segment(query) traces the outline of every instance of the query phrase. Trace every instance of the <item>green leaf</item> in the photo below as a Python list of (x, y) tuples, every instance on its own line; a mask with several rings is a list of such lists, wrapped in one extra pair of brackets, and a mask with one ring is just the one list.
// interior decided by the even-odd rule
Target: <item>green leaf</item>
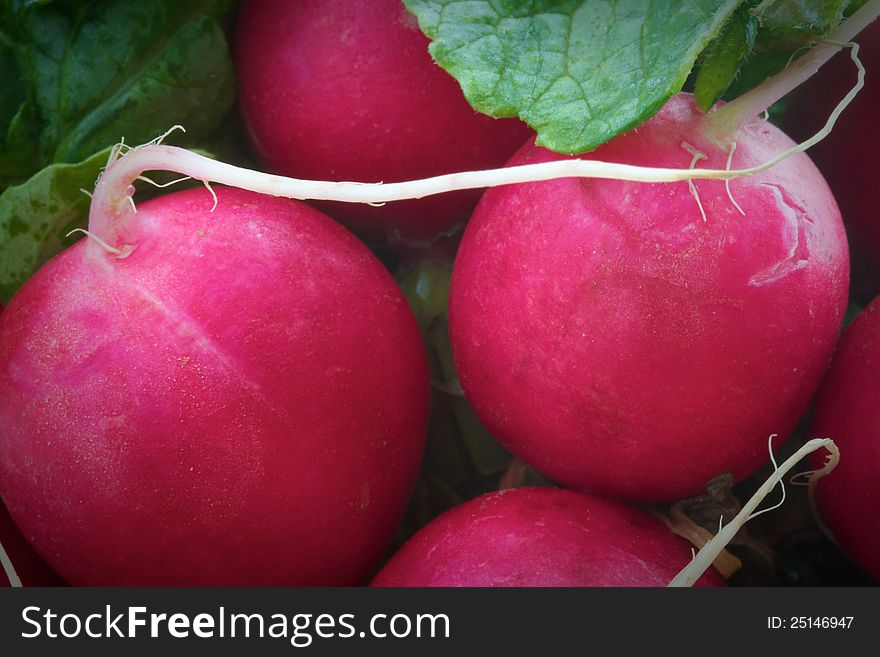
[(783, 49), (793, 51), (806, 45), (814, 38), (822, 35), (835, 27), (843, 20), (847, 8), (851, 4), (850, 0), (775, 0), (771, 2), (763, 2), (751, 12), (761, 23), (761, 34), (760, 39), (762, 48), (778, 50)]
[(35, 124), (32, 109), (27, 100), (27, 89), (12, 48), (0, 31), (0, 147), (0, 189), (25, 179), (35, 170), (41, 166), (36, 143), (39, 133)]
[(22, 182), (42, 166), (37, 143), (39, 131), (30, 103), (25, 102), (21, 105), (8, 126), (4, 143), (0, 147), (0, 191), (11, 184)]
[(38, 267), (77, 238), (64, 236), (73, 228), (85, 226), (90, 199), (81, 189), (91, 190), (109, 155), (109, 147), (78, 164), (55, 164), (43, 169), (25, 183), (6, 189), (0, 196), (0, 301), (5, 303)]
[(745, 93), (759, 84), (769, 77), (782, 71), (792, 59), (792, 53), (784, 51), (778, 52), (754, 52), (741, 67), (738, 78), (734, 80), (724, 97), (729, 100)]
[(695, 85), (695, 98), (699, 106), (704, 112), (709, 110), (725, 92), (736, 78), (743, 63), (754, 47), (758, 28), (758, 21), (749, 11), (748, 6), (743, 6), (735, 12), (723, 29), (719, 37), (708, 46), (703, 54)]
[(856, 300), (850, 300), (845, 314), (844, 323), (844, 329), (846, 329), (856, 318), (862, 311), (863, 307)]
[(415, 268), (404, 275), (401, 281), (401, 287), (421, 328), (426, 332), (434, 322), (445, 314), (447, 310), (449, 288), (451, 277), (451, 269), (448, 264), (427, 260), (422, 262)]
[(21, 73), (11, 46), (0, 37), (0, 88), (2, 92), (0, 96), (0, 136), (6, 135), (13, 118), (27, 99), (27, 90), (21, 78)]
[(147, 142), (177, 122), (185, 126), (193, 142), (215, 128), (234, 102), (234, 73), (225, 37), (218, 20), (232, 5), (228, 0), (158, 0), (150, 2), (131, 2), (127, 0), (104, 0), (100, 2), (45, 2), (37, 4), (26, 0), (6, 0), (4, 34), (17, 60), (39, 127), (39, 143), (42, 165), (58, 162), (76, 162), (124, 137), (129, 144)]
[(475, 109), (494, 117), (519, 117), (538, 131), (538, 144), (563, 153), (583, 153), (650, 118), (667, 100), (681, 89), (696, 59), (739, 4), (739, 0), (675, 0), (647, 2), (643, 0), (536, 0), (527, 3), (511, 0), (404, 0), (408, 9), (417, 16), (421, 28), (432, 41), (429, 49), (436, 62), (459, 81), (466, 97)]
[(863, 4), (865, 0), (773, 0), (769, 2), (765, 0), (749, 11), (760, 22), (753, 52), (741, 67), (737, 78), (723, 97), (730, 99), (749, 91), (767, 78), (780, 72), (787, 67), (792, 60), (806, 53), (816, 40), (835, 28)]
[(859, 9), (869, 1), (867, 0), (851, 0), (844, 11), (844, 17), (847, 18), (857, 11)]

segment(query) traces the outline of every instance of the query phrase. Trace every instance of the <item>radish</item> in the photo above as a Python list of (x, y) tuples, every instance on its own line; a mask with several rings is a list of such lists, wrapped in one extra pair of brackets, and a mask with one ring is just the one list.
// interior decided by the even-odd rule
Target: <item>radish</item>
[[(740, 480), (764, 462), (766, 435), (789, 433), (804, 412), (826, 368), (843, 319), (847, 299), (848, 253), (839, 211), (820, 173), (804, 154), (796, 154), (770, 169), (726, 184), (716, 181), (651, 186), (622, 181), (565, 179), (491, 189), (483, 197), (466, 230), (454, 266), (450, 297), (450, 331), (457, 370), (465, 393), (483, 422), (504, 445), (542, 472), (570, 486), (633, 500), (673, 500), (698, 494), (710, 479), (730, 471)], [(731, 117), (742, 119), (734, 102), (706, 117), (686, 94), (673, 98), (651, 121), (597, 149), (584, 158), (655, 167), (681, 167), (699, 161), (715, 168), (752, 166), (794, 146), (784, 134), (763, 120), (753, 118), (734, 128), (732, 142), (718, 142)], [(511, 161), (509, 166), (534, 165), (567, 159), (528, 143)]]
[(842, 338), (831, 369), (822, 386), (818, 399), (812, 426), (813, 434), (831, 437), (838, 444), (842, 454), (841, 463), (833, 473), (819, 481), (813, 490), (815, 503), (822, 520), (833, 537), (852, 558), (875, 579), (880, 581), (880, 464), (880, 297), (854, 320)]
[(20, 290), (0, 317), (0, 491), (13, 517), (43, 557), (74, 585), (350, 585), (360, 583), (386, 548), (399, 521), (417, 472), (423, 447), (428, 401), (426, 358), (417, 325), (401, 292), (376, 258), (352, 234), (305, 204), (229, 188), (216, 189), (216, 206), (204, 188), (167, 195), (134, 208), (125, 193), (131, 180), (117, 177), (126, 158), (110, 164), (96, 189), (90, 217), (90, 239), (82, 240), (49, 262)]
[[(639, 510), (576, 492), (551, 488), (517, 488), (485, 495), (450, 510), (422, 529), (397, 552), (372, 581), (373, 586), (664, 586), (691, 558), (690, 545), (670, 532), (660, 521)], [(697, 583), (703, 586), (721, 586), (724, 582), (716, 572), (708, 571)]]
[[(249, 0), (243, 4), (237, 23), (234, 55), (239, 81), (242, 113), (258, 157), (267, 167), (285, 175), (311, 179), (370, 181), (400, 181), (465, 170), (501, 166), (532, 133), (525, 124), (513, 119), (496, 120), (475, 112), (466, 101), (457, 82), (433, 63), (427, 49), (429, 42), (400, 0), (328, 1)], [(467, 219), (481, 192), (474, 190), (374, 208), (367, 205), (321, 204), (328, 213), (360, 232), (411, 242), (423, 241)]]
[[(706, 541), (702, 531), (675, 532), (701, 544), (701, 549), (688, 559), (687, 545), (657, 519), (633, 507), (578, 492), (552, 488), (514, 488), (484, 495), (450, 510), (421, 529), (382, 567), (371, 586), (658, 586), (680, 587), (724, 585), (713, 565), (735, 570), (739, 562), (723, 550), (747, 522), (780, 506), (786, 500), (783, 478), (809, 454), (816, 454), (817, 470), (805, 473), (811, 486), (832, 472), (839, 463), (839, 450), (831, 439), (815, 439), (807, 442), (784, 462), (778, 465), (771, 454), (774, 471), (732, 519), (721, 518), (718, 532)], [(782, 486), (782, 501), (759, 511), (758, 507), (777, 486)]]

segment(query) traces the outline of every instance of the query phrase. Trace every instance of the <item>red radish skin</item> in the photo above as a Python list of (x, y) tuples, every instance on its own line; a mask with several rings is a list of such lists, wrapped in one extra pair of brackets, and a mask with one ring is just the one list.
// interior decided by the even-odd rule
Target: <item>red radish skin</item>
[(354, 236), (324, 215), (302, 203), (217, 186), (218, 206), (204, 188), (173, 194), (143, 204), (119, 236), (135, 250), (119, 260), (91, 240), (83, 240), (50, 261), (18, 292), (0, 319), (0, 491), (12, 515), (42, 555), (69, 582), (76, 585), (348, 585), (360, 583), (387, 547), (409, 496), (422, 454), (428, 403), (427, 359), (412, 312), (388, 272)]
[[(738, 213), (720, 181), (696, 181), (706, 221), (686, 183), (650, 184), (603, 180), (562, 179), (487, 190), (467, 228), (455, 262), (450, 295), (451, 340), (462, 387), (479, 416), (498, 439), (527, 462), (559, 482), (611, 496), (644, 501), (675, 500), (700, 493), (708, 480), (730, 471), (739, 480), (766, 462), (768, 434), (788, 435), (805, 410), (827, 366), (841, 326), (847, 300), (848, 254), (840, 213), (822, 176), (805, 155), (797, 154), (766, 172), (731, 181), (730, 189), (747, 216)], [(586, 156), (600, 160), (663, 167), (687, 167), (692, 156), (680, 146), (684, 141), (708, 155), (700, 167), (724, 169), (728, 155), (705, 138), (700, 114), (689, 95), (674, 97), (651, 121)], [(755, 119), (738, 133), (733, 169), (761, 163), (794, 144), (771, 124)], [(528, 143), (510, 162), (511, 166), (564, 158)]]
[[(877, 123), (877, 108), (880, 104), (880, 81), (876, 78), (880, 67), (880, 21), (875, 21), (856, 40), (860, 43), (859, 56), (867, 71), (864, 88), (842, 114), (831, 135), (810, 150), (810, 155), (826, 178), (841, 208), (860, 275), (876, 289), (880, 281), (880, 216), (874, 191), (877, 180), (877, 167), (866, 158), (880, 150), (880, 127)], [(838, 102), (856, 82), (856, 69), (847, 50), (843, 50), (796, 93), (785, 115), (785, 125), (795, 139), (805, 139), (819, 129)]]
[[(297, 0), (247, 0), (237, 20), (234, 56), (239, 80), (242, 115), (260, 160), (275, 172), (294, 177), (336, 181), (391, 182), (423, 178), (448, 173), (501, 166), (532, 132), (519, 120), (497, 120), (475, 112), (466, 101), (457, 82), (434, 63), (427, 50), (429, 42), (399, 0)], [(473, 190), (378, 206), (324, 202), (321, 209), (360, 232), (410, 241), (424, 240), (467, 219), (483, 190)]]
[[(40, 557), (29, 544), (13, 520), (4, 504), (0, 500), (0, 544), (10, 560), (23, 586), (64, 586), (64, 581)], [(0, 567), (0, 587), (10, 587), (11, 583), (4, 569)], [(0, 303), (0, 314), (4, 306)]]
[[(818, 510), (825, 524), (837, 541), (865, 571), (880, 583), (880, 432), (880, 297), (854, 320), (843, 336), (830, 371), (822, 385), (814, 415), (812, 434), (832, 438), (840, 449), (841, 459), (836, 469), (817, 483), (815, 498)], [(816, 457), (815, 467), (821, 467), (821, 459)]]
[[(577, 492), (548, 488), (518, 488), (482, 496), (447, 512), (422, 529), (396, 553), (377, 575), (371, 585), (408, 587), (493, 586), (606, 587), (665, 586), (691, 558), (691, 545), (673, 534), (659, 521), (637, 509)], [(698, 582), (697, 586), (723, 586), (723, 579), (711, 568)]]
[[(65, 586), (65, 582), (51, 568), (34, 550), (23, 536), (10, 515), (4, 505), (0, 502), (0, 543), (10, 560), (23, 587)], [(0, 587), (9, 587), (11, 583), (4, 569), (0, 566)]]

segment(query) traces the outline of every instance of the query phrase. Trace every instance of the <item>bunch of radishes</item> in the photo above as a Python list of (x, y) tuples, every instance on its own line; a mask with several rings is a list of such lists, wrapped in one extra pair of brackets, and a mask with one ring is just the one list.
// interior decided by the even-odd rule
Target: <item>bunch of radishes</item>
[[(767, 461), (768, 435), (790, 436), (824, 380), (812, 433), (836, 441), (842, 462), (814, 490), (823, 524), (865, 571), (880, 580), (880, 308), (874, 303), (850, 328), (826, 377), (844, 320), (849, 294), (849, 256), (843, 219), (826, 181), (807, 155), (796, 151), (766, 170), (760, 167), (797, 144), (759, 115), (738, 120), (733, 135), (723, 135), (686, 93), (674, 96), (648, 122), (575, 159), (536, 146), (530, 128), (516, 119), (492, 119), (471, 109), (454, 79), (434, 65), (417, 22), (397, 0), (358, 2), (248, 0), (237, 17), (235, 51), (241, 115), (257, 159), (276, 176), (265, 177), (157, 143), (113, 155), (94, 191), (87, 237), (48, 262), (20, 289), (0, 316), (0, 494), (22, 534), (65, 580), (74, 585), (358, 585), (373, 580), (376, 585), (648, 586), (668, 584), (692, 558), (691, 546), (645, 506), (696, 497), (721, 476), (743, 481)], [(430, 377), (438, 397), (462, 394), (493, 437), (541, 475), (565, 488), (530, 486), (478, 496), (426, 525), (385, 563), (419, 473), (431, 399)], [(449, 335), (457, 379), (428, 356), (408, 301), (379, 259), (345, 227), (383, 247), (382, 255), (401, 265), (454, 258), (448, 297)], [(135, 205), (131, 186), (146, 170), (169, 169), (219, 185), (178, 191)], [(506, 165), (501, 178), (454, 176), (418, 186), (334, 185), (335, 181), (396, 183)], [(723, 578), (709, 570), (699, 583), (720, 586)], [(434, 314), (445, 314), (445, 286)], [(302, 185), (279, 176), (328, 182)], [(279, 195), (318, 199), (312, 206)], [(869, 131), (867, 122), (837, 128)]]

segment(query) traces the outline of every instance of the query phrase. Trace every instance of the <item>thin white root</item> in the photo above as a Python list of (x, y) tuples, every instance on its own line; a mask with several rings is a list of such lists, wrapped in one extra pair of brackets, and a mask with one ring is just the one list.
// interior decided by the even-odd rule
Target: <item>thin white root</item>
[(140, 146), (133, 147), (124, 143), (124, 135), (118, 143), (112, 147), (109, 155), (107, 164), (105, 168), (110, 166), (114, 162), (121, 158), (125, 154), (129, 152), (145, 146), (159, 145), (172, 133), (178, 130), (185, 133), (186, 131), (184, 127), (176, 123), (164, 133), (146, 143)]
[(829, 456), (825, 466), (812, 474), (812, 479), (826, 475), (839, 463), (839, 450), (831, 439), (811, 439), (773, 472), (732, 521), (722, 529), (697, 553), (696, 557), (673, 578), (667, 586), (672, 587), (683, 587), (692, 586), (709, 567), (721, 552), (730, 542), (743, 525), (757, 515), (754, 510), (790, 470), (794, 467), (807, 455), (822, 448), (828, 449)]
[(192, 179), (190, 176), (183, 176), (166, 183), (158, 183), (147, 177), (142, 175), (140, 175), (135, 179), (144, 181), (158, 188), (165, 188), (184, 181)]
[(107, 166), (119, 159), (123, 154), (131, 150), (124, 142), (124, 135), (120, 141), (111, 148), (108, 159)]
[[(798, 476), (798, 484), (802, 485), (804, 484), (808, 485), (809, 502), (812, 510), (814, 519), (824, 535), (843, 551), (846, 552), (840, 545), (836, 537), (827, 525), (818, 509), (815, 496), (819, 481), (830, 473), (834, 469), (839, 459), (839, 455), (836, 459), (834, 455), (827, 459), (825, 465), (821, 468), (804, 473)], [(799, 481), (804, 478), (807, 481)]]
[(83, 233), (89, 238), (93, 240), (108, 252), (119, 257), (125, 257), (127, 254), (126, 250), (114, 247), (110, 245), (98, 236), (88, 230), (81, 228), (75, 228), (66, 234), (66, 238), (76, 233)]
[(202, 182), (206, 188), (212, 196), (213, 200), (213, 204), (209, 212), (213, 213), (216, 208), (218, 204), (218, 199), (216, 194), (211, 186), (210, 182), (207, 180), (202, 180)]
[(178, 130), (184, 133), (186, 132), (185, 128), (181, 125), (175, 124), (164, 133), (143, 145), (160, 145), (169, 135)]
[[(763, 514), (781, 507), (784, 503), (786, 499), (786, 491), (784, 481), (780, 478), (779, 485), (782, 493), (780, 501), (776, 504), (772, 506), (756, 512), (750, 516), (749, 520), (753, 519)], [(778, 435), (773, 433), (768, 440), (768, 448), (772, 465), (774, 469), (774, 472), (779, 469), (772, 446), (772, 442)]]
[[(688, 169), (693, 169), (697, 161), (708, 159), (706, 154), (698, 150), (687, 141), (683, 141), (680, 146), (693, 156)], [(694, 180), (688, 180), (687, 183), (691, 194), (694, 198), (699, 209), (703, 222), (707, 222), (707, 217), (697, 189)]]
[(11, 587), (20, 588), (23, 586), (20, 578), (16, 572), (10, 558), (3, 547), (2, 542), (0, 542), (0, 564), (2, 564), (3, 568)]
[(708, 156), (703, 152), (699, 150), (687, 141), (681, 141), (680, 147), (693, 157), (690, 168), (693, 168), (694, 163), (699, 160), (708, 159)]
[[(727, 195), (732, 204), (739, 212), (743, 217), (746, 214), (742, 208), (733, 197), (730, 187), (730, 179), (725, 179), (725, 187)], [(733, 157), (737, 144), (734, 140), (730, 146), (726, 163), (725, 171), (730, 171)]]

